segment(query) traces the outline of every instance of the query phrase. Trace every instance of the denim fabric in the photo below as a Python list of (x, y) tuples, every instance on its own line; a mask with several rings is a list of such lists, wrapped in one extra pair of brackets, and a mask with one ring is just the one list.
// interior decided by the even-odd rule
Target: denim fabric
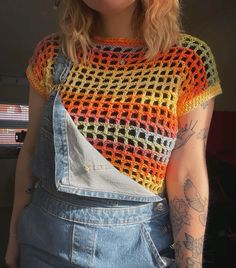
[(60, 47), (58, 54), (58, 55), (55, 59), (55, 61), (53, 71), (53, 80), (54, 84), (59, 84), (65, 82), (66, 79), (72, 65), (72, 63), (70, 59), (64, 56), (61, 48)]
[(67, 200), (58, 198), (47, 191), (38, 184), (34, 191), (32, 201), (23, 211), (19, 219), (17, 234), (21, 247), (20, 268), (47, 268), (56, 267), (60, 268), (69, 267), (118, 268), (132, 268), (175, 267), (174, 257), (174, 253), (170, 246), (173, 241), (169, 218), (169, 209), (168, 204), (165, 198), (158, 202), (133, 202), (122, 200), (115, 200), (78, 196), (68, 195)]
[(38, 143), (32, 161), (32, 172), (35, 177), (39, 177), (43, 181), (45, 188), (52, 188), (52, 178), (54, 178), (54, 185), (58, 191), (79, 195), (104, 198), (146, 202), (152, 202), (159, 201), (163, 198), (151, 192), (137, 182), (133, 180), (118, 170), (94, 148), (80, 132), (77, 128), (71, 117), (61, 102), (59, 95), (59, 91), (53, 91), (46, 105), (41, 123), (40, 133)]
[[(79, 131), (61, 101), (59, 95), (59, 90), (55, 90), (50, 95), (43, 111), (38, 139), (31, 162), (32, 174), (39, 179), (34, 188), (32, 202), (24, 208), (20, 216), (17, 227), (17, 234), (20, 245), (20, 268), (62, 268), (66, 267), (95, 268), (130, 268), (175, 267), (174, 252), (171, 246), (173, 242), (173, 235), (170, 227), (168, 203), (165, 196), (155, 195), (133, 180), (120, 172), (93, 147)], [(58, 88), (65, 79), (70, 67), (70, 62), (60, 57), (55, 60), (54, 73), (54, 82), (58, 83)]]

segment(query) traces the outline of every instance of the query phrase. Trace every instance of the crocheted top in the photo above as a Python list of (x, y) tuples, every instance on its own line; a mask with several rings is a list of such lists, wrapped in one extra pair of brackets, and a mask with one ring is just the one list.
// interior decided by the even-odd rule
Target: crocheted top
[[(95, 45), (91, 50), (88, 64), (72, 65), (71, 69), (65, 82), (58, 87), (62, 103), (71, 116), (78, 129), (97, 150), (121, 172), (156, 194), (161, 193), (165, 188), (165, 177), (167, 165), (176, 140), (178, 129), (178, 117), (187, 113), (208, 100), (222, 93), (214, 57), (208, 45), (203, 41), (193, 36), (183, 33), (180, 36), (180, 43), (171, 47), (168, 51), (157, 54), (154, 60), (150, 61), (143, 58), (145, 51), (144, 41), (138, 39), (93, 37)], [(26, 74), (33, 89), (46, 99), (53, 88), (52, 73), (54, 59), (58, 52), (60, 37), (56, 32), (43, 38), (36, 47), (27, 67)], [(79, 47), (77, 51), (78, 58), (82, 58), (82, 52)]]

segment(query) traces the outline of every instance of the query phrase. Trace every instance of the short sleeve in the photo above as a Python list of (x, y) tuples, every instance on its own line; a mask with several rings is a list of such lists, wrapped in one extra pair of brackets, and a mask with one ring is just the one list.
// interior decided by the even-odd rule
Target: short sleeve
[(40, 95), (46, 99), (51, 91), (53, 86), (52, 79), (53, 60), (55, 56), (58, 51), (59, 41), (59, 36), (54, 33), (44, 37), (43, 39), (38, 42), (34, 50), (33, 54), (29, 60), (26, 70), (26, 76), (32, 88)]
[(191, 111), (203, 103), (218, 95), (223, 93), (222, 90), (218, 73), (214, 56), (209, 46), (203, 41), (197, 38), (190, 35), (184, 34), (181, 41), (182, 42), (183, 52), (181, 57), (181, 61), (183, 65), (183, 73), (182, 82), (178, 93), (177, 110), (177, 115), (180, 116), (185, 114)]

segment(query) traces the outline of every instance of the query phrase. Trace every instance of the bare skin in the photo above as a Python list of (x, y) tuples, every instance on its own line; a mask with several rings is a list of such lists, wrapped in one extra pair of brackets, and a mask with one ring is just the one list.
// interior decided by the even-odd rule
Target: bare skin
[(176, 261), (178, 268), (202, 268), (202, 262), (205, 231), (207, 219), (209, 194), (208, 185), (208, 178), (205, 155), (207, 139), (214, 106), (214, 99), (211, 99), (206, 106), (201, 105), (185, 115), (179, 118), (179, 133), (178, 133), (175, 147), (173, 151), (168, 165), (166, 179), (168, 195), (170, 207), (170, 215), (175, 243), (174, 245)]
[(99, 12), (101, 23), (101, 28), (97, 30), (97, 35), (104, 37), (120, 37), (135, 38), (135, 33), (132, 32), (130, 26), (131, 22), (132, 14), (136, 5), (136, 0), (121, 0), (117, 1), (101, 0), (83, 0), (84, 3), (92, 9)]

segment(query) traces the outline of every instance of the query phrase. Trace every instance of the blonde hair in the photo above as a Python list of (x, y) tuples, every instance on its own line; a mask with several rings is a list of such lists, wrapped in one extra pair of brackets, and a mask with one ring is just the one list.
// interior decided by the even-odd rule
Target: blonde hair
[[(167, 50), (173, 45), (178, 43), (180, 31), (181, 31), (180, 12), (180, 5), (179, 0), (138, 0), (131, 20), (132, 24), (131, 26), (133, 32), (137, 38), (143, 39), (147, 47), (148, 48), (144, 57), (149, 60), (153, 59), (157, 53)], [(62, 47), (63, 51), (74, 63), (78, 63), (77, 52), (77, 47), (81, 47), (83, 51), (83, 59), (85, 62), (88, 52), (89, 46), (93, 46), (93, 43), (91, 39), (91, 34), (96, 33), (95, 28), (99, 26), (98, 12), (88, 7), (83, 1), (77, 0), (64, 0), (62, 8), (63, 8), (59, 23), (62, 31)]]

